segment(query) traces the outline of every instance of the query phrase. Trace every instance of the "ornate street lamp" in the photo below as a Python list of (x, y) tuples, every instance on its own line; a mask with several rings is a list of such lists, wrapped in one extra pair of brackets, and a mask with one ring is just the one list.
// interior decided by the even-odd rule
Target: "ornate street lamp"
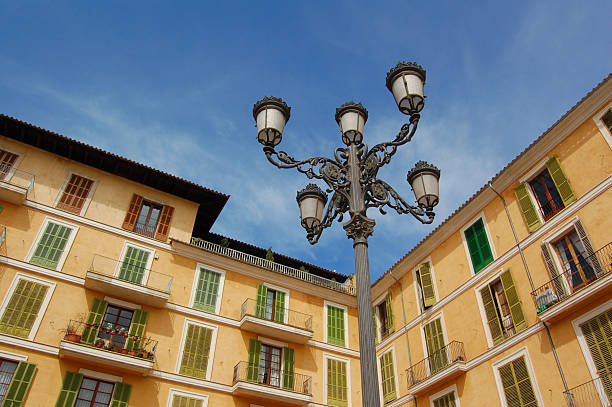
[(297, 160), (285, 152), (274, 149), (281, 141), (285, 125), (290, 116), (290, 108), (281, 98), (266, 97), (254, 104), (253, 113), (257, 126), (257, 137), (268, 160), (279, 168), (295, 168), (309, 178), (322, 180), (328, 185), (327, 192), (332, 194), (329, 204), (326, 193), (313, 183), (297, 193), (296, 197), (300, 210), (301, 224), (306, 229), (308, 242), (315, 245), (325, 228), (329, 227), (336, 218), (340, 222), (347, 211), (350, 218), (343, 225), (348, 237), (354, 241), (362, 388), (362, 405), (368, 407), (380, 406), (380, 401), (373, 326), (367, 239), (373, 232), (375, 221), (366, 215), (367, 208), (376, 208), (385, 215), (385, 208), (393, 209), (400, 214), (410, 214), (424, 224), (432, 223), (435, 215), (433, 209), (438, 203), (440, 169), (421, 160), (408, 172), (407, 177), (415, 195), (416, 205), (409, 205), (388, 183), (376, 177), (379, 169), (390, 162), (398, 147), (409, 142), (415, 134), (425, 101), (424, 88), (426, 72), (420, 65), (412, 62), (400, 62), (387, 73), (386, 85), (393, 95), (400, 111), (409, 116), (409, 123), (404, 124), (393, 140), (381, 143), (369, 149), (363, 142), (364, 128), (369, 113), (360, 103), (348, 102), (336, 109), (335, 119), (340, 127), (342, 140), (347, 147), (336, 148), (333, 158), (317, 157)]

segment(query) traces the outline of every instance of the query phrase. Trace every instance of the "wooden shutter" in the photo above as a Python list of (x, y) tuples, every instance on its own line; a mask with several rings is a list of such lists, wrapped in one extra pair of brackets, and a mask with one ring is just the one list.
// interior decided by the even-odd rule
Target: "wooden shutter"
[(392, 311), (392, 301), (391, 292), (388, 292), (385, 298), (385, 305), (387, 316), (387, 320), (388, 332), (389, 334), (394, 332), (393, 312)]
[(69, 227), (52, 222), (48, 222), (44, 231), (30, 260), (30, 263), (36, 264), (48, 268), (55, 269), (63, 252), (72, 231)]
[(567, 206), (575, 201), (576, 197), (566, 176), (563, 171), (557, 156), (553, 156), (546, 164), (551, 177), (563, 202), (564, 206), (568, 207)]
[(327, 310), (327, 314), (328, 324), (327, 328), (328, 336), (328, 343), (340, 346), (345, 346), (344, 313), (343, 309), (328, 305)]
[(139, 350), (140, 346), (144, 333), (148, 316), (148, 312), (143, 310), (135, 310), (133, 316), (131, 324), (129, 329), (128, 338), (126, 342), (125, 348), (129, 350)]
[[(580, 325), (599, 376), (603, 379), (605, 378), (609, 383), (605, 383), (612, 392), (612, 385), (610, 381), (612, 378), (612, 309), (605, 312)], [(612, 393), (607, 396), (612, 397)]]
[(89, 194), (94, 181), (74, 174), (72, 174), (70, 179), (63, 192), (62, 196), (57, 204), (57, 208), (65, 210), (79, 215)]
[[(372, 307), (373, 325), (374, 335), (375, 343), (377, 346), (379, 342), (379, 338), (378, 331), (376, 317), (376, 306)], [(329, 326), (329, 321), (328, 324)]]
[(426, 262), (420, 265), (418, 271), (421, 284), (421, 289), (423, 298), (423, 302), (425, 307), (429, 307), (435, 304), (435, 294), (433, 281), (432, 277), (430, 263)]
[(541, 246), (542, 255), (545, 261), (546, 266), (551, 277), (553, 282), (552, 284), (557, 295), (560, 299), (565, 297), (566, 293), (563, 283), (562, 278), (560, 278), (550, 252), (546, 243), (543, 243)]
[(596, 274), (599, 276), (603, 275), (604, 271), (598, 259), (595, 255), (595, 252), (589, 238), (588, 237), (585, 229), (581, 221), (577, 220), (574, 226), (577, 233), (585, 249), (586, 255), (588, 258), (588, 262), (592, 265), (595, 270)]
[(434, 407), (456, 407), (455, 397), (454, 392), (451, 392), (435, 400), (434, 401)]
[(84, 375), (78, 373), (72, 372), (67, 372), (64, 379), (60, 393), (56, 402), (55, 407), (73, 407)]
[(4, 400), (1, 407), (19, 407), (23, 406), (36, 370), (36, 364), (21, 361), (18, 365), (11, 381), (6, 391)]
[(383, 393), (384, 402), (387, 403), (396, 399), (395, 375), (395, 371), (393, 363), (392, 352), (390, 351), (381, 356), (380, 360), (381, 370), (382, 387)]
[(92, 345), (93, 344), (98, 332), (98, 328), (103, 319), (108, 303), (105, 301), (98, 298), (94, 298), (91, 310), (86, 321), (86, 326), (83, 331), (81, 339), (81, 343)]
[(537, 209), (533, 202), (529, 193), (527, 184), (524, 182), (518, 185), (514, 190), (517, 200), (525, 221), (527, 225), (530, 232), (532, 232), (541, 226), (541, 222), (538, 214)]
[(424, 330), (429, 361), (430, 374), (434, 374), (443, 368), (448, 364), (448, 360), (446, 352), (444, 337), (441, 324), (441, 319), (438, 318), (424, 326)]
[(472, 226), (465, 230), (465, 236), (470, 254), (475, 274), (490, 263), (493, 259), (492, 253), (486, 233), (482, 218), (476, 221)]
[(259, 372), (259, 368), (261, 349), (261, 342), (255, 339), (250, 339), (249, 346), (249, 356), (247, 370), (247, 381), (254, 382), (258, 381)]
[(482, 264), (481, 267), (483, 268), (487, 265), (493, 260), (493, 256), (486, 232), (484, 222), (480, 218), (476, 225), (476, 235), (481, 256), (482, 260)]
[(474, 225), (472, 225), (464, 232), (473, 267), (473, 268), (476, 273), (483, 267), (481, 266), (482, 260), (480, 254), (476, 235)]
[(331, 406), (344, 407), (348, 407), (348, 393), (347, 380), (346, 363), (339, 360), (329, 358), (327, 361), (327, 404)]
[(170, 229), (170, 225), (172, 217), (174, 212), (174, 208), (170, 206), (165, 205), (162, 210), (160, 218), (157, 227), (155, 235), (155, 239), (163, 241), (166, 241), (168, 237)]
[(127, 407), (128, 405), (130, 395), (131, 391), (131, 385), (125, 383), (119, 382), (115, 383), (114, 390), (112, 395), (111, 402), (109, 407)]
[(203, 400), (188, 397), (179, 395), (173, 395), (172, 407), (203, 407)]
[(283, 383), (282, 388), (290, 391), (294, 391), (294, 349), (293, 349), (287, 347), (283, 349), (283, 371), (282, 375), (283, 379)]
[(47, 285), (36, 283), (32, 281), (20, 278), (0, 320), (0, 332), (25, 338), (29, 336), (32, 327), (37, 317), (48, 289)]
[(504, 339), (503, 333), (497, 311), (496, 306), (493, 299), (493, 294), (489, 285), (488, 285), (480, 291), (486, 316), (489, 329), (494, 345), (501, 343)]
[(119, 279), (140, 284), (144, 283), (143, 279), (150, 254), (152, 254), (149, 251), (141, 249), (128, 245), (123, 259), (121, 265), (118, 277)]
[(527, 327), (527, 322), (524, 315), (519, 297), (510, 270), (505, 270), (500, 276), (501, 283), (507, 300), (514, 327), (517, 333)]
[(194, 307), (205, 311), (214, 313), (216, 310), (216, 306), (221, 275), (221, 274), (204, 268), (200, 268), (194, 301)]
[(181, 365), (178, 373), (202, 379), (206, 379), (206, 377), (213, 330), (198, 325), (190, 324), (189, 323), (185, 340)]
[(265, 319), (266, 313), (267, 290), (267, 286), (263, 285), (258, 285), (257, 290), (257, 295), (255, 311), (255, 316), (262, 319)]
[(274, 320), (277, 322), (284, 323), (285, 309), (285, 294), (284, 292), (276, 291), (275, 296), (275, 309), (274, 316), (275, 316)]
[(132, 231), (133, 230), (137, 220), (137, 218), (141, 208), (143, 200), (143, 197), (136, 194), (134, 194), (124, 220), (122, 227), (124, 229)]
[(506, 400), (508, 407), (537, 407), (537, 403), (532, 385), (527, 369), (524, 357), (520, 357), (500, 367), (499, 372), (503, 387)]

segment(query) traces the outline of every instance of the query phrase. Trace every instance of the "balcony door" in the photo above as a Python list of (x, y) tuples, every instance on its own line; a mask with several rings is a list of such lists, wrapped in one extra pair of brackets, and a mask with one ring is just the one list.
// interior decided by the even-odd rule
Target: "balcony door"
[(553, 244), (561, 261), (565, 276), (572, 291), (579, 289), (596, 278), (596, 275), (590, 260), (588, 257), (583, 243), (574, 229), (573, 231), (563, 237)]
[(258, 383), (265, 384), (272, 386), (279, 387), (280, 385), (281, 363), (282, 349), (277, 347), (272, 346), (262, 343), (259, 364), (259, 374)]

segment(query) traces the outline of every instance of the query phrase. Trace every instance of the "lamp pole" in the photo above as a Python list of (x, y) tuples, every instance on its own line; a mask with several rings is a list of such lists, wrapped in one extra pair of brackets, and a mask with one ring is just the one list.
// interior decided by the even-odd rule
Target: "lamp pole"
[(438, 184), (440, 171), (435, 167), (421, 160), (409, 172), (407, 178), (415, 194), (417, 205), (410, 205), (388, 184), (377, 177), (379, 168), (390, 162), (398, 147), (409, 142), (415, 134), (424, 104), (424, 85), (426, 72), (420, 65), (410, 62), (400, 62), (387, 73), (386, 85), (393, 94), (399, 109), (410, 117), (393, 140), (381, 143), (370, 149), (363, 142), (363, 130), (369, 114), (360, 103), (348, 102), (336, 109), (335, 118), (341, 129), (342, 140), (346, 146), (335, 149), (333, 158), (314, 157), (298, 161), (283, 151), (276, 151), (275, 147), (281, 142), (285, 125), (290, 116), (290, 108), (281, 98), (266, 97), (254, 104), (253, 113), (257, 125), (258, 139), (268, 160), (278, 168), (295, 168), (311, 179), (320, 179), (327, 184), (327, 193), (333, 193), (323, 217), (327, 196), (316, 184), (310, 184), (297, 193), (302, 225), (306, 230), (308, 241), (312, 244), (317, 243), (324, 229), (330, 226), (337, 217), (340, 223), (347, 211), (349, 218), (343, 225), (349, 239), (353, 240), (354, 249), (360, 349), (362, 395), (362, 405), (368, 407), (380, 406), (372, 306), (367, 239), (373, 233), (375, 221), (366, 215), (367, 208), (377, 208), (384, 215), (386, 207), (393, 209), (400, 214), (410, 214), (425, 225), (434, 221), (433, 207), (439, 202)]

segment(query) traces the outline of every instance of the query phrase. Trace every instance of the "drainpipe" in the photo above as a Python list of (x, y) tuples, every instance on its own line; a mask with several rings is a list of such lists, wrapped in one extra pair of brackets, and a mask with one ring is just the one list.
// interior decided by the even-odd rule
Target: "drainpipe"
[[(488, 185), (491, 190), (500, 198), (504, 206), (506, 214), (512, 229), (516, 244), (516, 246), (521, 256), (525, 271), (527, 275), (533, 292), (535, 292), (535, 287), (523, 252), (520, 246), (516, 231), (509, 213), (505, 199), (495, 190), (489, 181)], [(547, 334), (555, 360), (559, 372), (564, 386), (565, 392), (568, 396), (568, 398), (571, 407), (575, 407), (572, 396), (571, 396), (556, 350), (548, 325), (546, 323), (542, 322)]]
[[(412, 383), (414, 381), (414, 377), (412, 367), (412, 361), (411, 357), (410, 344), (408, 334), (407, 325), (407, 321), (404, 302), (404, 297), (403, 288), (401, 282), (393, 275), (390, 269), (389, 274), (395, 281), (399, 285), (400, 289), (400, 293), (402, 306), (404, 325), (404, 330), (405, 338), (407, 346), (409, 363), (410, 367), (410, 378)], [(414, 406), (417, 407), (417, 400), (414, 396)]]

